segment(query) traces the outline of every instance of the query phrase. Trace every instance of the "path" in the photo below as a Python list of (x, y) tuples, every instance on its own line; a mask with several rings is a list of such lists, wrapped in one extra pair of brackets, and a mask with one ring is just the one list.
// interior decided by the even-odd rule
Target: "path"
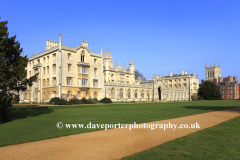
[(15, 145), (10, 146), (0, 147), (0, 159), (62, 159), (82, 159), (87, 160), (94, 159), (92, 160), (103, 159), (120, 159), (127, 156), (137, 153), (180, 137), (185, 136), (203, 129), (214, 126), (223, 122), (234, 118), (240, 116), (240, 107), (221, 111), (210, 112), (206, 113), (183, 117), (165, 120), (146, 123), (147, 124), (168, 124), (169, 122), (172, 124), (193, 124), (197, 122), (200, 124), (200, 129), (175, 129), (177, 130), (169, 129), (165, 130), (161, 129), (152, 130), (148, 129), (134, 129), (130, 131), (127, 129), (110, 129), (106, 131), (98, 131), (67, 136), (51, 139), (33, 142), (26, 143)]

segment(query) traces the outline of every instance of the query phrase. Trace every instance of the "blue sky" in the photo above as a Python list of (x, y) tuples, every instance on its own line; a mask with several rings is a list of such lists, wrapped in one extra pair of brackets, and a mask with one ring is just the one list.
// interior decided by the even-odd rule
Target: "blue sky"
[(83, 38), (89, 42), (89, 47), (90, 51), (100, 53), (101, 44), (105, 53), (107, 45), (113, 57), (114, 67), (117, 63), (123, 68), (125, 62), (128, 68), (129, 61), (135, 61), (135, 68), (142, 72), (145, 77), (151, 77), (155, 74), (167, 75), (171, 72), (180, 74), (181, 70), (199, 73), (199, 79), (205, 79), (205, 64), (221, 63), (221, 71), (223, 78), (229, 75), (236, 76), (240, 76), (239, 66), (240, 52), (240, 1), (227, 0), (223, 1), (219, 0), (168, 0), (144, 1), (138, 0), (84, 1), (54, 1), (56, 0), (47, 1), (43, 0), (39, 1), (10, 0), (6, 1), (1, 1), (1, 6), (0, 13), (1, 21), (8, 20), (9, 36), (17, 35), (17, 40), (20, 42), (25, 54), (29, 57), (33, 54), (37, 54), (45, 50), (46, 40), (58, 41), (61, 32), (63, 44), (73, 47), (80, 45)]

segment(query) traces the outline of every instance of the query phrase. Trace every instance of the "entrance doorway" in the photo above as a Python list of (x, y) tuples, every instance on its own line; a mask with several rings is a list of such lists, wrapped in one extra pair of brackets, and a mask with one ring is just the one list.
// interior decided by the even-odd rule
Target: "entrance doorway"
[(158, 92), (159, 100), (161, 100), (161, 90), (159, 86), (158, 88)]

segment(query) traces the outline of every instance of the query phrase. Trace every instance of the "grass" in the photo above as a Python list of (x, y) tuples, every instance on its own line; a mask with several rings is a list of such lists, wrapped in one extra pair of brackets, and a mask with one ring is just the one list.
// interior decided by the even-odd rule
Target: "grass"
[(191, 134), (187, 136), (170, 141), (158, 146), (130, 156), (122, 159), (125, 160), (139, 160), (146, 159), (150, 160), (165, 159), (163, 160), (172, 159), (176, 160), (179, 159), (188, 159), (193, 160), (191, 159), (205, 160), (210, 159), (208, 160), (217, 159), (219, 160), (224, 159), (240, 159), (240, 126), (239, 128), (240, 121), (240, 117), (238, 117), (220, 124), (216, 126), (205, 129)]
[(101, 129), (67, 129), (65, 128), (59, 129), (55, 126), (57, 122), (69, 123), (86, 124), (90, 122), (97, 124), (116, 124), (120, 123), (125, 124), (149, 122), (186, 116), (230, 108), (240, 106), (240, 101), (196, 101), (192, 102), (180, 102), (158, 103), (147, 103), (125, 104), (92, 105), (80, 105), (76, 106), (72, 105), (66, 106), (53, 106), (39, 107), (26, 105), (22, 105), (23, 108), (13, 108), (11, 115), (13, 121), (0, 125), (0, 147), (3, 146), (28, 142), (52, 138), (74, 134), (89, 132)]

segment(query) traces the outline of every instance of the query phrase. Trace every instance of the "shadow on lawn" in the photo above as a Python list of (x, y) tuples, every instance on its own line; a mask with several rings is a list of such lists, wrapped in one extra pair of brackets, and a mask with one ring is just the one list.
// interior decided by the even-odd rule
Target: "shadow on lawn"
[(18, 119), (22, 119), (28, 117), (28, 116), (33, 117), (34, 117), (38, 116), (42, 114), (48, 114), (54, 111), (47, 106), (45, 107), (40, 107), (28, 106), (30, 107), (16, 108), (12, 108), (11, 111), (11, 119), (13, 120)]
[(182, 108), (191, 109), (206, 110), (220, 111), (221, 110), (229, 109), (234, 108), (239, 106), (233, 106), (229, 107), (225, 106), (185, 106)]

